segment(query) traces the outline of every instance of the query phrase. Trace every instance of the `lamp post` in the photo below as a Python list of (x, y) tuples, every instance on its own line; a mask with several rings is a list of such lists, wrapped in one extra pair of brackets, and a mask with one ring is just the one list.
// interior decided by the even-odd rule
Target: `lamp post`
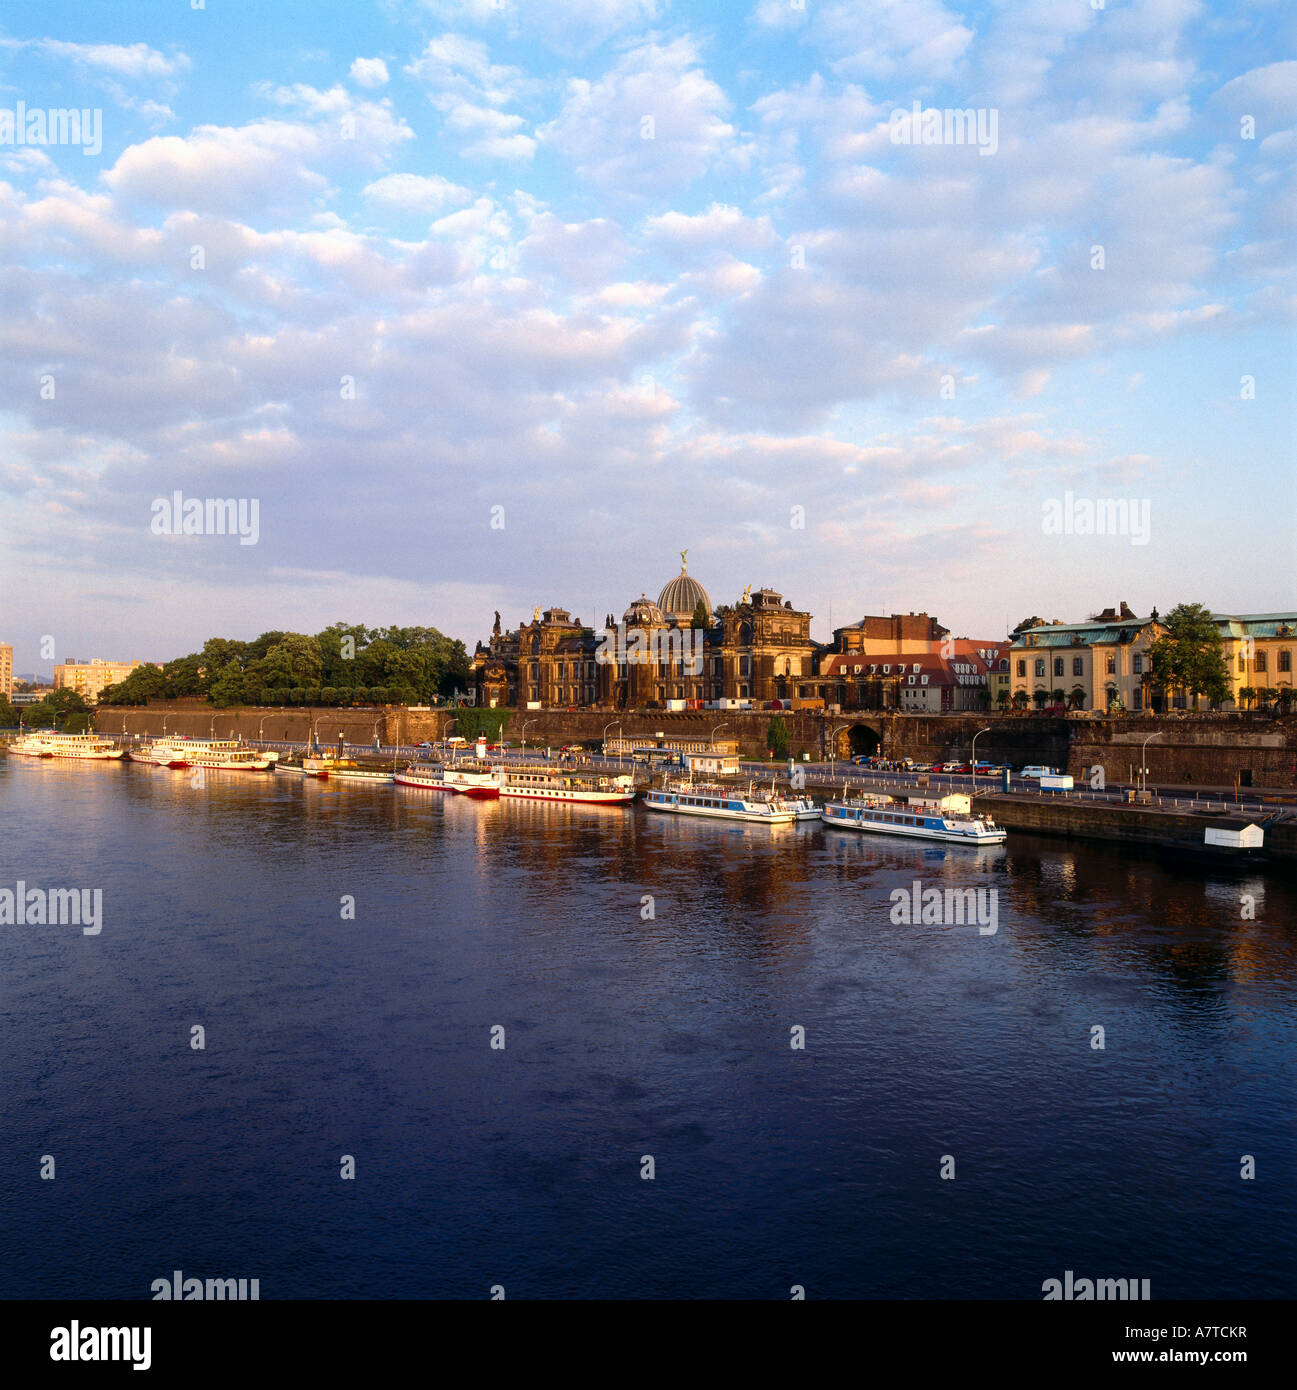
[(841, 725), (831, 730), (828, 741), (827, 753), (829, 762), (836, 761), (836, 734), (851, 727), (848, 725)]
[[(608, 729), (615, 726), (621, 729), (621, 721), (610, 721), (604, 727), (601, 739), (605, 749)], [(619, 755), (618, 759), (619, 765), (621, 760)], [(604, 755), (606, 758), (606, 751)]]
[(1141, 768), (1140, 791), (1143, 792), (1147, 790), (1147, 781), (1146, 783), (1147, 770), (1145, 756), (1146, 749), (1150, 740), (1158, 736), (1160, 731), (1154, 731), (1145, 737), (1141, 749)]
[(982, 729), (975, 733), (972, 740), (971, 755), (972, 791), (974, 797), (976, 793), (976, 769), (977, 765), (975, 753), (977, 737), (990, 731), (989, 725), (988, 728)]
[(526, 751), (526, 740), (525, 735), (527, 727), (532, 723), (540, 721), (534, 719), (529, 721), (524, 721), (521, 732), (521, 739), (522, 751), (524, 758)]

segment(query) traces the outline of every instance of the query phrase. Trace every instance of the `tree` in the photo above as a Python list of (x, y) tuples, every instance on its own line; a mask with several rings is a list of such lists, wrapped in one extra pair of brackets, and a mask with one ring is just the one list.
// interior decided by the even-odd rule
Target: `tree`
[(289, 632), (266, 650), (264, 657), (254, 658), (250, 669), (263, 685), (313, 689), (319, 685), (323, 662), (317, 638)]
[(7, 696), (0, 692), (0, 728), (17, 728), (19, 721), (18, 710), (11, 704)]
[(697, 602), (691, 618), (691, 629), (708, 629), (711, 625), (710, 618), (704, 600), (700, 598)]
[(1078, 684), (1072, 688), (1070, 695), (1070, 701), (1073, 709), (1079, 709), (1083, 704), (1085, 697), (1085, 689)]
[(238, 660), (230, 660), (212, 683), (209, 690), (209, 699), (216, 708), (225, 708), (244, 702), (244, 673)]
[(1063, 688), (1055, 688), (1050, 693), (1050, 699), (1052, 704), (1059, 705), (1063, 703), (1065, 696)]
[(791, 744), (789, 731), (782, 716), (775, 716), (769, 722), (767, 738), (767, 745), (776, 759), (786, 759), (789, 753)]
[(1001, 688), (997, 693), (996, 702), (1000, 710), (1003, 711), (1009, 703), (1011, 698), (1010, 693), (1007, 688)]
[(1218, 703), (1230, 695), (1230, 680), (1221, 634), (1208, 609), (1200, 604), (1179, 604), (1168, 613), (1163, 620), (1166, 631), (1149, 646), (1148, 653), (1154, 682), (1165, 689), (1180, 688), (1193, 696), (1195, 709), (1201, 694)]
[(144, 705), (149, 698), (159, 698), (166, 694), (166, 679), (163, 671), (149, 663), (133, 669), (124, 680), (106, 687), (101, 691), (99, 703), (103, 705), (124, 706)]
[(1025, 690), (1018, 690), (1012, 697), (1015, 708), (1022, 710), (1027, 707), (1029, 698)]

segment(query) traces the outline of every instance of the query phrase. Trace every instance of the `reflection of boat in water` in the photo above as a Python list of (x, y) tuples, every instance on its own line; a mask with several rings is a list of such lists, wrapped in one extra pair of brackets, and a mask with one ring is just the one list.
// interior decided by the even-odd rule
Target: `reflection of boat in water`
[(109, 740), (97, 734), (70, 734), (47, 730), (28, 734), (12, 742), (8, 750), (14, 754), (45, 759), (63, 759), (103, 761), (123, 759), (124, 750), (118, 748)]
[(1006, 839), (1006, 832), (995, 825), (991, 818), (973, 815), (968, 795), (958, 793), (933, 799), (920, 795), (896, 797), (871, 794), (827, 803), (822, 812), (823, 823), (834, 828), (859, 832), (977, 845), (1000, 844)]

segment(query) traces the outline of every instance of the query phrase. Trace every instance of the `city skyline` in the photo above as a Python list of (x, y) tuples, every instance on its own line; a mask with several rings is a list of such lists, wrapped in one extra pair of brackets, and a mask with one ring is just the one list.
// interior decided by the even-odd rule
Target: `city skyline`
[[(559, 604), (587, 620), (665, 582), (677, 546), (716, 598), (767, 583), (813, 614), (816, 639), (863, 612), (928, 610), (958, 634), (999, 636), (1029, 611), (1073, 621), (1118, 596), (1140, 611), (1197, 600), (1220, 612), (1290, 609), (1297, 561), (1297, 477), (1291, 461), (1293, 122), (1293, 15), (1274, 3), (1223, 16), (1192, 0), (1093, 6), (763, 1), (695, 10), (660, 0), (576, 0), (541, 12), (509, 3), (390, 0), (358, 32), (347, 14), (286, 3), (245, 31), (217, 10), (149, 3), (117, 15), (63, 3), (7, 18), (0, 43), (0, 260), (9, 310), (1, 327), (5, 629), (23, 671), (46, 634), (57, 654), (166, 660), (216, 633), (253, 637), (257, 624), (313, 632), (340, 618), (434, 626), (471, 644), (492, 618)], [(158, 503), (179, 497), (255, 504), (255, 537), (158, 526)], [(969, 141), (924, 145), (916, 112), (974, 115)], [(1131, 504), (1118, 534), (1087, 534), (1078, 511), (1090, 502)], [(81, 143), (48, 144), (58, 110), (98, 113)]]

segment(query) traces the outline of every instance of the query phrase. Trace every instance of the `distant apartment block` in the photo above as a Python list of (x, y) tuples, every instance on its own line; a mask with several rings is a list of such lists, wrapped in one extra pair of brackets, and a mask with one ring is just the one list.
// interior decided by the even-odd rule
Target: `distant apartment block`
[(85, 663), (72, 661), (56, 665), (54, 669), (54, 689), (66, 688), (74, 690), (89, 703), (97, 703), (102, 690), (109, 685), (122, 681), (135, 669), (141, 665), (141, 661), (118, 662), (96, 659)]
[(11, 644), (0, 643), (0, 694), (7, 698), (13, 694), (13, 649)]

